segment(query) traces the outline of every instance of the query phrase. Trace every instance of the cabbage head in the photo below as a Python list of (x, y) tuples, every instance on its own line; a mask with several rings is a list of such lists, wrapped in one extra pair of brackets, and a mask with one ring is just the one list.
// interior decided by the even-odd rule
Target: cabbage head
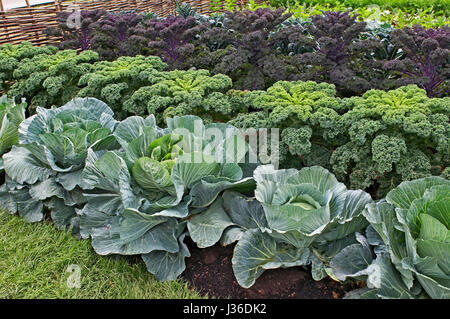
[(375, 288), (371, 291), (361, 291), (355, 296), (362, 297), (397, 298), (428, 298), (446, 299), (450, 298), (450, 181), (440, 177), (427, 177), (411, 181), (405, 181), (388, 193), (385, 199), (375, 204), (369, 204), (364, 214), (371, 225), (373, 235), (368, 235), (369, 243), (374, 246), (377, 257), (372, 266), (374, 270), (371, 282)]
[(241, 226), (240, 231), (235, 225), (227, 229), (222, 240), (226, 243), (237, 240), (232, 261), (235, 275), (239, 284), (244, 287), (250, 287), (261, 274), (267, 269), (305, 265), (311, 265), (313, 278), (319, 280), (328, 275), (335, 279), (344, 280), (348, 277), (357, 277), (367, 275), (357, 267), (349, 267), (350, 260), (336, 262), (335, 257), (344, 250), (348, 250), (344, 256), (360, 256), (362, 245), (366, 244), (359, 232), (364, 230), (368, 223), (362, 214), (365, 205), (372, 202), (370, 195), (360, 190), (347, 190), (344, 184), (337, 181), (334, 175), (322, 167), (307, 167), (300, 170), (293, 169), (275, 170), (271, 164), (257, 167), (253, 174), (257, 185), (254, 198), (244, 198), (240, 195), (227, 192), (223, 195), (234, 199), (225, 199), (225, 209), (235, 224)]
[(0, 197), (3, 207), (7, 207), (12, 214), (18, 212), (29, 221), (34, 222), (42, 220), (44, 216), (44, 208), (48, 209), (55, 224), (60, 228), (71, 225), (75, 227), (78, 223), (76, 210), (83, 206), (86, 201), (82, 193), (83, 185), (81, 175), (89, 149), (102, 150), (117, 148), (118, 144), (112, 134), (116, 124), (112, 111), (104, 102), (91, 98), (76, 98), (62, 107), (49, 109), (38, 108), (36, 114), (21, 122), (19, 129), (19, 144), (12, 147), (11, 151), (3, 155), (3, 159), (6, 176), (6, 182), (1, 188)]
[[(226, 124), (218, 124), (204, 125), (200, 118), (193, 116), (176, 117), (167, 119), (167, 128), (159, 128), (153, 115), (146, 118), (135, 116), (127, 118), (117, 125), (114, 135), (121, 147), (116, 151), (101, 151), (89, 150), (83, 180), (87, 187), (84, 193), (87, 203), (82, 212), (81, 221), (81, 236), (91, 237), (94, 250), (99, 254), (141, 255), (147, 266), (148, 270), (160, 280), (171, 280), (181, 274), (185, 268), (185, 257), (191, 256), (184, 242), (187, 231), (187, 223), (191, 215), (207, 211), (222, 191), (229, 189), (242, 190), (254, 188), (254, 182), (251, 176), (246, 176), (251, 169), (248, 165), (238, 163), (249, 150), (245, 147), (243, 152), (232, 153), (233, 142), (237, 140), (243, 142), (234, 128)], [(208, 134), (213, 128), (222, 138), (214, 138)], [(235, 162), (222, 160), (225, 156), (235, 155)]]

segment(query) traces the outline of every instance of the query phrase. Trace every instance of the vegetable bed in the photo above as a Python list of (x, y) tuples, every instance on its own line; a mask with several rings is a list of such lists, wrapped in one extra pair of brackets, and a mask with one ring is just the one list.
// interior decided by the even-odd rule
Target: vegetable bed
[[(46, 33), (63, 36), (58, 46), (34, 47), (29, 43), (0, 46), (0, 87), (6, 94), (0, 100), (1, 117), (0, 150), (4, 181), (0, 188), (0, 207), (31, 222), (47, 220), (80, 239), (89, 239), (97, 255), (140, 256), (157, 281), (175, 280), (182, 275), (195, 287), (212, 296), (250, 298), (450, 298), (450, 183), (449, 179), (450, 129), (449, 65), (450, 59), (450, 27), (444, 23), (403, 26), (369, 19), (352, 11), (331, 10), (306, 17), (292, 16), (292, 9), (271, 9), (280, 2), (258, 6), (250, 1), (251, 10), (231, 11), (210, 16), (199, 16), (191, 6), (179, 5), (174, 15), (164, 18), (128, 12), (114, 14), (98, 11), (80, 11), (82, 24), (74, 30), (67, 23), (67, 13), (60, 13), (60, 25)], [(397, 2), (393, 7), (402, 9), (408, 2)], [(229, 284), (216, 287), (218, 277)]]

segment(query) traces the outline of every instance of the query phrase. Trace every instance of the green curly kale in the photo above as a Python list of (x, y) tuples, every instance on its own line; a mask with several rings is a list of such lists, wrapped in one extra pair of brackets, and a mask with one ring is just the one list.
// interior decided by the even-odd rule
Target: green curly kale
[[(425, 91), (413, 85), (386, 92), (375, 90), (368, 91), (361, 97), (354, 97), (349, 99), (353, 104), (352, 109), (341, 116), (342, 125), (346, 128), (348, 142), (336, 149), (330, 160), (334, 171), (340, 178), (356, 188), (365, 188), (373, 185), (376, 179), (379, 188), (388, 191), (402, 181), (420, 178), (434, 174), (438, 175), (445, 170), (449, 160), (450, 130), (449, 118), (450, 110), (450, 98), (434, 99), (428, 98)], [(385, 195), (383, 190), (379, 195)]]
[(104, 100), (114, 111), (117, 118), (124, 118), (126, 115), (126, 111), (122, 109), (123, 104), (130, 98), (132, 94), (140, 88), (147, 85), (152, 84), (157, 81), (158, 75), (167, 65), (161, 61), (160, 57), (149, 56), (151, 57), (138, 56), (134, 57), (121, 57), (116, 60), (111, 62), (105, 61), (98, 62), (93, 65), (91, 71), (80, 78), (78, 85), (81, 89), (77, 95), (81, 97), (94, 97)]
[(48, 108), (54, 105), (62, 105), (71, 100), (79, 92), (78, 82), (80, 77), (89, 72), (92, 68), (92, 63), (98, 60), (99, 57), (97, 53), (89, 50), (78, 53), (74, 50), (66, 50), (57, 52), (53, 55), (41, 54), (28, 59), (24, 59), (18, 66), (13, 73), (15, 81), (8, 92), (8, 95), (18, 97), (25, 97), (33, 109), (38, 106)]
[(448, 176), (448, 169), (450, 146), (450, 98), (428, 98), (425, 91), (413, 85), (389, 91), (370, 90), (361, 97), (343, 98), (335, 97), (334, 86), (330, 84), (310, 82), (280, 82), (276, 83), (266, 91), (257, 91), (247, 92), (245, 100), (250, 110), (257, 111), (249, 114), (240, 114), (228, 123), (243, 128), (268, 128), (275, 127), (280, 129), (280, 167), (302, 167), (316, 165), (328, 168), (342, 181), (353, 189), (368, 189), (379, 199), (403, 180), (410, 180), (435, 175)]
[(21, 61), (27, 58), (31, 58), (39, 54), (54, 54), (58, 49), (52, 46), (34, 47), (32, 43), (24, 41), (20, 44), (16, 45), (8, 44), (4, 44), (0, 46), (0, 90), (8, 90), (14, 80), (13, 75), (14, 70), (17, 68)]
[(193, 114), (216, 120), (229, 120), (239, 106), (237, 95), (232, 99), (228, 97), (234, 93), (226, 93), (232, 86), (232, 82), (230, 78), (224, 75), (218, 75), (210, 76), (209, 71), (205, 70), (198, 70), (180, 71), (176, 71), (166, 72), (162, 74), (162, 80), (153, 85), (143, 87), (136, 91), (131, 97), (131, 99), (124, 104), (124, 108), (129, 112), (141, 115), (147, 113), (154, 114), (160, 124), (166, 117), (180, 116), (189, 114)]
[(296, 81), (298, 82), (279, 81), (265, 91), (258, 91), (250, 93), (255, 96), (254, 101), (254, 108), (261, 109), (267, 111), (271, 111), (270, 117), (272, 124), (277, 126), (287, 120), (293, 123), (300, 121), (304, 121), (311, 116), (312, 111), (319, 108), (323, 105), (326, 105), (333, 100), (336, 93), (334, 85), (325, 83), (317, 83), (310, 81), (306, 82)]

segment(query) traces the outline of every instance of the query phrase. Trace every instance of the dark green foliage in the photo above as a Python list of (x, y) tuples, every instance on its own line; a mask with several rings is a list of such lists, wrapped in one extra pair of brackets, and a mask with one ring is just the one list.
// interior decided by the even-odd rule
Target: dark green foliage
[(40, 54), (52, 54), (56, 52), (58, 48), (51, 46), (35, 47), (29, 42), (23, 42), (18, 45), (4, 44), (0, 46), (0, 90), (8, 90), (12, 84), (14, 80), (13, 73), (22, 61)]
[(72, 99), (77, 93), (79, 89), (78, 82), (81, 76), (91, 71), (94, 62), (99, 58), (98, 53), (89, 50), (84, 51), (79, 54), (74, 50), (57, 51), (54, 55), (42, 54), (24, 60), (18, 65), (13, 74), (15, 82), (7, 93), (17, 98), (25, 97), (29, 103), (30, 107), (34, 109), (38, 106), (49, 108), (53, 105), (62, 105)]
[(152, 84), (158, 81), (163, 76), (158, 74), (167, 66), (159, 57), (149, 56), (151, 57), (137, 56), (135, 57), (121, 57), (116, 60), (111, 62), (105, 61), (98, 62), (93, 65), (91, 71), (80, 78), (78, 85), (81, 88), (77, 96), (84, 97), (96, 97), (106, 102), (114, 111), (117, 119), (126, 117), (126, 112), (123, 106), (136, 90), (146, 85)]
[(224, 75), (220, 75), (211, 76), (207, 70), (192, 71), (173, 71), (160, 74), (161, 77), (158, 82), (150, 86), (145, 86), (136, 91), (124, 105), (125, 110), (131, 113), (139, 115), (150, 114), (154, 114), (160, 124), (167, 117), (179, 116), (184, 115), (193, 114), (201, 116), (205, 119), (213, 119), (222, 121), (231, 119), (233, 115), (245, 110), (239, 98), (238, 93), (226, 92), (232, 87), (232, 83), (231, 79)]

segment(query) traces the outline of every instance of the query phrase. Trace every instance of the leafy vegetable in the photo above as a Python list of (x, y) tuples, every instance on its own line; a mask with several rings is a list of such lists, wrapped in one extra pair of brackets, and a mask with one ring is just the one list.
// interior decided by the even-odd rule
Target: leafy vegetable
[(386, 200), (375, 203), (369, 204), (363, 214), (370, 223), (373, 230), (369, 242), (374, 246), (377, 257), (370, 266), (374, 269), (372, 277), (373, 288), (371, 297), (392, 298), (417, 298), (428, 297), (442, 299), (446, 299), (450, 297), (449, 271), (450, 245), (448, 238), (448, 232), (450, 216), (449, 203), (450, 182), (444, 178), (436, 177), (429, 177), (421, 179), (404, 182), (387, 194)]
[[(0, 97), (0, 118), (1, 122), (0, 129), (0, 157), (6, 152), (10, 150), (12, 146), (18, 143), (19, 137), (19, 125), (25, 118), (25, 114), (26, 104), (24, 100), (19, 104), (15, 104), (14, 100), (10, 99), (5, 95)], [(3, 163), (3, 159), (0, 159), (0, 170), (4, 169)]]
[(223, 57), (217, 65), (212, 66), (215, 73), (223, 73), (228, 75), (234, 80), (235, 88), (256, 90), (254, 89), (263, 89), (277, 80), (285, 80), (289, 79), (289, 75), (292, 70), (283, 58), (276, 55), (272, 48), (275, 44), (271, 41), (270, 34), (291, 15), (283, 14), (283, 9), (272, 11), (268, 9), (259, 9), (253, 12), (248, 10), (237, 12), (225, 12), (224, 28), (220, 27), (215, 27), (209, 30), (205, 35), (206, 40), (217, 39), (216, 41), (224, 43), (219, 46), (203, 48), (206, 52), (210, 52), (208, 57), (214, 64), (215, 49), (219, 52), (224, 50), (228, 42), (231, 47), (222, 53)]
[(79, 78), (78, 86), (81, 88), (77, 95), (81, 97), (96, 97), (101, 99), (110, 105), (118, 118), (125, 118), (126, 113), (123, 106), (132, 95), (136, 91), (143, 86), (157, 82), (159, 78), (163, 78), (159, 73), (167, 66), (157, 57), (150, 56), (150, 57), (137, 56), (135, 57), (120, 57), (112, 62), (106, 61), (101, 61), (92, 65), (92, 70)]
[(76, 21), (72, 18), (73, 12), (65, 11), (57, 12), (57, 18), (58, 26), (45, 29), (43, 33), (50, 37), (62, 37), (62, 41), (57, 45), (61, 49), (77, 49), (86, 50), (91, 49), (92, 39), (97, 28), (96, 24), (101, 18), (105, 16), (106, 12), (98, 9), (93, 10), (81, 10), (76, 14), (79, 14), (79, 27), (73, 25)]
[(110, 60), (123, 56), (134, 56), (139, 54), (143, 54), (143, 48), (145, 44), (143, 43), (141, 38), (137, 35), (136, 29), (144, 19), (143, 15), (131, 13), (125, 13), (121, 14), (107, 14), (97, 21), (93, 26), (95, 29), (95, 33), (91, 40), (91, 48), (100, 54), (100, 58)]
[(25, 59), (33, 57), (40, 54), (45, 54), (49, 55), (54, 54), (57, 50), (57, 48), (52, 46), (35, 47), (29, 42), (24, 41), (20, 44), (16, 45), (8, 44), (4, 44), (0, 46), (0, 90), (4, 90), (7, 91), (13, 83), (14, 79), (13, 74), (16, 69)]
[[(233, 128), (225, 124), (213, 124), (205, 126), (200, 118), (192, 116), (175, 117), (167, 119), (168, 129), (162, 129), (156, 126), (155, 116), (151, 115), (145, 119), (140, 117), (130, 117), (118, 124), (114, 134), (121, 147), (120, 151), (98, 152), (89, 149), (86, 167), (83, 172), (83, 181), (87, 184), (85, 194), (88, 201), (81, 214), (81, 233), (83, 237), (91, 237), (93, 246), (96, 252), (103, 255), (112, 254), (134, 255), (141, 254), (150, 272), (156, 275), (159, 280), (175, 279), (185, 269), (184, 258), (190, 255), (183, 241), (186, 235), (186, 220), (193, 214), (201, 214), (213, 202), (220, 192), (226, 189), (251, 189), (254, 184), (251, 178), (243, 178), (243, 169), (237, 164), (247, 151), (239, 153), (230, 152), (230, 147), (234, 146)], [(204, 135), (211, 129), (221, 132), (222, 137), (217, 139), (213, 145), (208, 144), (213, 136)], [(223, 155), (235, 155), (234, 161), (223, 162)], [(196, 208), (195, 212), (188, 209), (189, 206)]]
[(328, 274), (333, 275), (333, 259), (339, 252), (353, 244), (358, 244), (357, 232), (362, 230), (368, 225), (362, 213), (366, 204), (372, 202), (370, 195), (362, 191), (347, 190), (344, 184), (338, 182), (332, 174), (320, 167), (303, 168), (299, 171), (295, 169), (281, 170), (274, 170), (272, 165), (263, 165), (254, 170), (254, 178), (257, 184), (254, 200), (237, 193), (227, 192), (223, 195), (223, 212), (217, 209), (200, 216), (197, 221), (193, 218), (187, 223), (193, 227), (208, 226), (220, 232), (216, 234), (207, 229), (202, 232), (204, 237), (196, 239), (201, 243), (207, 241), (209, 246), (213, 244), (213, 238), (227, 244), (238, 240), (233, 257), (233, 269), (238, 282), (242, 287), (251, 287), (264, 270), (269, 269), (312, 264), (313, 279), (320, 280)]
[(170, 69), (181, 69), (186, 67), (185, 63), (187, 58), (193, 53), (194, 49), (193, 40), (206, 28), (206, 24), (198, 24), (195, 18), (190, 15), (186, 17), (180, 16), (168, 16), (165, 20), (155, 19), (151, 19), (147, 20), (142, 23), (141, 30), (139, 34), (147, 40), (149, 51), (153, 54), (160, 56), (164, 62), (168, 64)]
[(63, 50), (52, 55), (40, 54), (28, 59), (23, 60), (14, 71), (14, 78), (16, 81), (8, 91), (8, 95), (18, 97), (24, 97), (29, 101), (30, 107), (34, 109), (39, 106), (48, 108), (54, 105), (62, 105), (68, 102), (75, 96), (79, 89), (77, 85), (80, 77), (90, 71), (92, 67), (92, 63), (98, 60), (98, 55), (96, 52), (87, 50), (77, 54), (76, 50)]
[(6, 183), (1, 186), (1, 199), (3, 207), (7, 208), (13, 213), (18, 212), (28, 220), (33, 222), (42, 220), (44, 216), (44, 207), (49, 209), (54, 223), (59, 227), (73, 226), (76, 232), (77, 216), (76, 210), (83, 207), (86, 200), (82, 193), (84, 184), (81, 178), (81, 173), (84, 167), (88, 149), (101, 150), (113, 149), (117, 147), (115, 139), (112, 135), (116, 122), (113, 118), (113, 112), (107, 105), (98, 100), (90, 98), (83, 99), (77, 98), (59, 108), (54, 108), (50, 110), (38, 108), (36, 114), (23, 121), (19, 127), (19, 139), (20, 145), (13, 146), (10, 152), (4, 154), (3, 158), (6, 175)]
[(147, 109), (149, 114), (157, 114), (158, 125), (167, 117), (193, 114), (207, 118), (218, 120), (222, 117), (226, 116), (230, 117), (238, 106), (236, 106), (226, 93), (232, 87), (232, 82), (229, 77), (220, 74), (211, 76), (207, 70), (201, 70), (195, 71), (173, 71), (160, 74), (160, 80), (152, 86), (146, 86), (142, 87), (131, 96), (130, 100), (125, 102), (124, 108), (132, 113), (139, 114), (145, 114)]
[(393, 60), (386, 62), (385, 67), (391, 69), (398, 71), (406, 75), (398, 80), (398, 85), (403, 85), (413, 83), (418, 85), (425, 90), (430, 97), (437, 96), (447, 96), (450, 92), (448, 80), (450, 73), (449, 69), (450, 53), (450, 27), (446, 25), (440, 28), (432, 29), (426, 29), (420, 25), (416, 25), (411, 28), (406, 27), (400, 30), (396, 30), (392, 32), (392, 42), (401, 48), (406, 57), (400, 60)]

